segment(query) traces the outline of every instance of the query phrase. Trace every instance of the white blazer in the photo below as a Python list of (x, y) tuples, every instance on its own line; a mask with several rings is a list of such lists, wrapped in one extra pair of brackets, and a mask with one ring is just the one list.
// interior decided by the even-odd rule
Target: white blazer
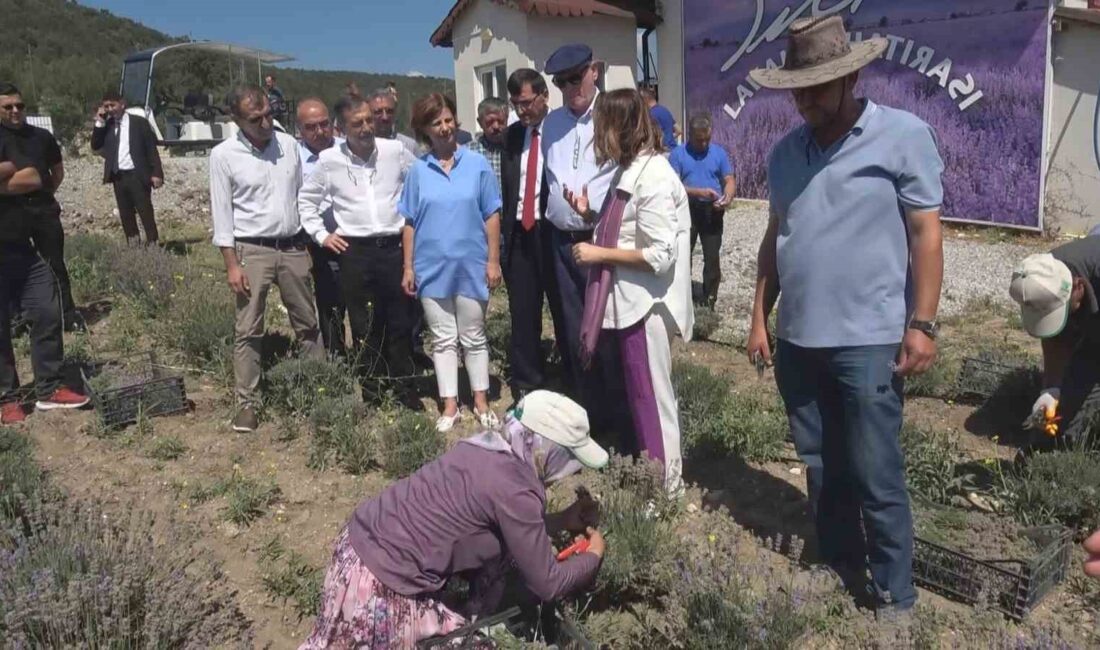
[(694, 320), (691, 286), (690, 257), (690, 214), (687, 194), (681, 181), (664, 156), (652, 154), (642, 154), (622, 173), (617, 188), (633, 194), (625, 209), (617, 248), (640, 250), (650, 268), (646, 269), (617, 265), (613, 267), (613, 284), (602, 324), (605, 329), (625, 329), (647, 316), (657, 304), (666, 308), (658, 311), (666, 320), (670, 332), (676, 332), (685, 340), (691, 340)]

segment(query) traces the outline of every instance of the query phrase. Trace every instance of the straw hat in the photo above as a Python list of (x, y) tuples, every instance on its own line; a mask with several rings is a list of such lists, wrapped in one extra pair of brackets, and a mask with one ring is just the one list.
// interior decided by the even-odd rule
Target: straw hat
[(875, 38), (850, 44), (842, 20), (838, 15), (825, 18), (805, 18), (794, 21), (789, 28), (786, 60), (782, 68), (750, 70), (750, 77), (762, 86), (774, 89), (792, 89), (816, 86), (844, 77), (868, 65), (884, 52), (888, 44), (885, 38)]

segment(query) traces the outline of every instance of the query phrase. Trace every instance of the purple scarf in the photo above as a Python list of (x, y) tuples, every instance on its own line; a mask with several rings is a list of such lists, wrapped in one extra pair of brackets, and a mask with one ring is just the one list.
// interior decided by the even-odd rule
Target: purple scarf
[[(585, 294), (584, 309), (581, 327), (581, 335), (579, 355), (583, 367), (588, 368), (595, 353), (612, 284), (613, 265), (608, 264), (597, 264), (589, 268)], [(617, 188), (614, 184), (606, 196), (595, 232), (594, 245), (606, 248), (617, 248), (624, 212), (633, 194)]]

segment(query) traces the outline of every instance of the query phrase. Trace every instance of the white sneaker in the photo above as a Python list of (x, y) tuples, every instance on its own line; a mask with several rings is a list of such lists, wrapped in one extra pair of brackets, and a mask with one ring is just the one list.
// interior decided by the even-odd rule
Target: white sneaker
[(500, 427), (500, 421), (498, 417), (491, 409), (483, 413), (479, 412), (475, 408), (474, 412), (481, 426), (487, 429), (496, 429)]
[(453, 416), (441, 415), (436, 422), (436, 428), (438, 432), (443, 433), (447, 432), (454, 428), (454, 426), (461, 418), (461, 409), (458, 409)]

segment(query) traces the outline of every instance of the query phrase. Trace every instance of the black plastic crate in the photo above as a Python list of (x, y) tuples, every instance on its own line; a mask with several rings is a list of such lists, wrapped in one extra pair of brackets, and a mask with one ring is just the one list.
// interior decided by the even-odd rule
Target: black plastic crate
[[(421, 641), (416, 644), (417, 650), (440, 650), (447, 648), (483, 649), (496, 647), (489, 637), (490, 628), (502, 625), (517, 637), (522, 638), (531, 630), (532, 624), (529, 614), (524, 612), (520, 607), (512, 607), (499, 613), (481, 618), (449, 634)], [(540, 617), (540, 629), (553, 635), (554, 647), (564, 650), (595, 650), (596, 646), (587, 640), (571, 620), (559, 612), (546, 605)]]
[(913, 568), (915, 581), (920, 585), (972, 604), (984, 600), (990, 607), (1020, 621), (1067, 575), (1072, 549), (1072, 531), (1060, 526), (1054, 525), (1023, 529), (1021, 533), (1036, 542), (1041, 549), (1031, 560), (1004, 559), (982, 560), (917, 537), (915, 541)]
[(1006, 397), (1019, 397), (1031, 395), (1037, 391), (1041, 382), (1039, 370), (1035, 367), (1024, 362), (1020, 364), (1011, 364), (979, 357), (968, 357), (963, 359), (956, 381), (954, 392), (958, 399), (985, 400), (995, 396)]
[(183, 377), (156, 363), (155, 355), (151, 352), (143, 352), (94, 363), (88, 371), (82, 371), (85, 388), (97, 413), (101, 425), (108, 429), (118, 428), (137, 422), (139, 415), (149, 417), (172, 414), (187, 411), (188, 407)]

